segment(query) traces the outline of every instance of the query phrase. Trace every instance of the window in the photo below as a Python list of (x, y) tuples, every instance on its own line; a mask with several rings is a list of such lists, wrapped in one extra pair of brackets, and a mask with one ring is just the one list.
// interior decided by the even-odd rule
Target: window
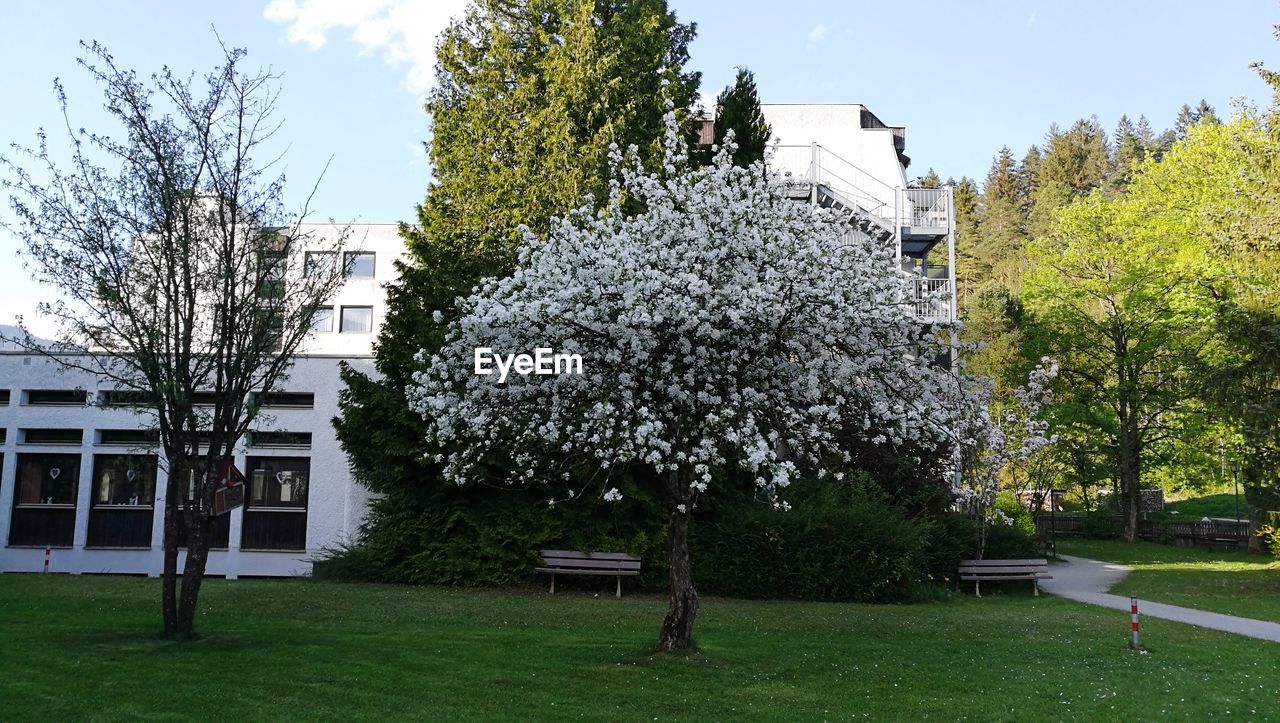
[(314, 276), (321, 275), (332, 270), (337, 260), (337, 252), (306, 252), (304, 259), (304, 273), (308, 276)]
[(22, 429), (23, 444), (53, 444), (76, 445), (81, 444), (83, 437), (83, 429), (59, 429), (37, 428)]
[(118, 445), (155, 446), (159, 441), (159, 431), (154, 429), (100, 429), (98, 432), (100, 445)]
[(89, 393), (85, 390), (25, 390), (27, 404), (34, 406), (71, 406), (87, 404)]
[(11, 393), (9, 389), (0, 390), (0, 406), (5, 406), (9, 405), (10, 401)]
[(152, 406), (149, 393), (137, 390), (105, 390), (98, 393), (101, 404), (108, 407), (145, 406)]
[(256, 398), (262, 407), (288, 408), (314, 408), (314, 394), (299, 392), (271, 392), (262, 394), (257, 394)]
[(333, 331), (334, 313), (334, 307), (330, 306), (321, 306), (316, 309), (312, 316), (310, 327), (311, 331), (316, 332), (328, 333)]
[(340, 329), (341, 333), (369, 333), (372, 329), (372, 307), (364, 306), (343, 306), (341, 310), (341, 316)]
[(191, 397), (193, 405), (200, 406), (214, 406), (218, 396), (216, 392), (208, 391), (196, 391)]
[(344, 257), (344, 267), (349, 278), (375, 278), (375, 254), (368, 252), (345, 252)]
[(16, 470), (16, 481), (9, 540), (10, 545), (29, 546), (71, 546), (73, 541), (80, 460), (80, 456), (75, 454), (23, 454), (18, 455)]
[(249, 433), (249, 446), (258, 447), (296, 447), (311, 448), (311, 434), (304, 432), (272, 431), (254, 431)]
[(3, 445), (7, 440), (7, 428), (0, 428), (0, 445)]
[(309, 480), (309, 459), (293, 457), (250, 457), (247, 464), (248, 486), (242, 529), (242, 549), (277, 550), (303, 550), (306, 545), (307, 504)]
[(90, 547), (151, 547), (152, 528), (157, 462), (155, 455), (96, 455), (94, 459), (93, 485), (86, 543)]

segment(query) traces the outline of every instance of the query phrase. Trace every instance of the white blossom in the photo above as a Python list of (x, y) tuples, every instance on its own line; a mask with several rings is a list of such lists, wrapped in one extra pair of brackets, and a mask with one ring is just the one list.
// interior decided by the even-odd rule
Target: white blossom
[[(615, 148), (611, 156), (615, 175), (608, 205), (596, 212), (589, 202), (552, 224), (544, 237), (526, 231), (514, 274), (482, 281), (470, 297), (458, 300), (459, 316), (449, 324), (444, 346), (427, 359), (409, 394), (413, 408), (425, 419), (430, 442), (445, 450), (444, 476), (462, 484), (499, 469), (509, 470), (507, 483), (551, 482), (573, 468), (611, 479), (616, 471), (641, 468), (640, 479), (681, 481), (672, 494), (682, 506), (710, 488), (715, 470), (735, 465), (749, 474), (770, 497), (801, 474), (838, 475), (849, 462), (846, 443), (853, 435), (880, 445), (946, 442), (956, 397), (948, 370), (933, 367), (920, 347), (932, 343), (913, 314), (913, 278), (899, 269), (892, 238), (863, 230), (830, 211), (793, 200), (785, 180), (757, 166), (734, 168), (727, 143), (711, 166), (692, 170), (674, 115), (669, 114), (663, 173), (651, 173)], [(582, 355), (583, 375), (509, 377), (504, 385), (472, 372), (473, 351), (480, 346), (509, 354), (541, 347)]]

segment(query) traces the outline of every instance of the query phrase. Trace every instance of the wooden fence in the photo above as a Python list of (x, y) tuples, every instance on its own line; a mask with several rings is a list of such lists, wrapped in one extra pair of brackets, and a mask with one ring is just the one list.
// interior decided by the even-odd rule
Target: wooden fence
[[(1247, 547), (1250, 534), (1250, 523), (1246, 521), (1218, 520), (1139, 520), (1138, 534), (1140, 538), (1150, 540), (1168, 539), (1185, 540), (1194, 543), (1216, 543), (1227, 545), (1232, 543), (1241, 547)], [(1084, 532), (1088, 515), (1080, 513), (1058, 513), (1054, 515), (1042, 514), (1037, 519), (1037, 532), (1042, 535), (1078, 535)], [(1117, 514), (1113, 519), (1117, 530), (1122, 527), (1121, 517)]]

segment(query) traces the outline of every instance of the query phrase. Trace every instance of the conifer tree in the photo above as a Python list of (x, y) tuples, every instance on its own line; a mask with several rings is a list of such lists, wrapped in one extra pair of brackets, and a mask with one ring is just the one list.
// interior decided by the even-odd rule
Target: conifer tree
[(1003, 146), (995, 159), (984, 184), (983, 195), (982, 240), (976, 252), (981, 258), (980, 266), (990, 270), (986, 276), (999, 274), (1004, 263), (1019, 257), (1025, 240), (1023, 216), (1020, 205), (1016, 163), (1009, 149)]
[(917, 177), (911, 185), (915, 188), (928, 189), (938, 189), (942, 187), (942, 183), (940, 178), (933, 168), (929, 168), (927, 172), (924, 176)]
[(722, 145), (731, 129), (734, 133), (734, 141), (737, 147), (732, 157), (734, 165), (744, 167), (763, 159), (771, 136), (771, 128), (764, 118), (753, 73), (745, 68), (738, 68), (734, 83), (723, 90), (717, 98), (713, 137), (713, 143), (717, 146)]
[(1096, 118), (1077, 120), (1068, 130), (1062, 131), (1056, 124), (1051, 126), (1036, 180), (1029, 220), (1029, 229), (1033, 237), (1043, 236), (1051, 225), (1053, 212), (1073, 200), (1102, 186), (1110, 167), (1110, 154), (1106, 135)]

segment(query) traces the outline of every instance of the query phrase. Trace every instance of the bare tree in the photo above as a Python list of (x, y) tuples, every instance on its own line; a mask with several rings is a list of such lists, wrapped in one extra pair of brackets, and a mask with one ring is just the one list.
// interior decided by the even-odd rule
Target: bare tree
[[(154, 419), (169, 473), (164, 499), (163, 621), (166, 636), (190, 635), (216, 520), (213, 509), (218, 470), (258, 416), (257, 396), (277, 388), (309, 330), (315, 310), (340, 287), (346, 269), (336, 261), (349, 233), (344, 230), (331, 239), (310, 238), (300, 230), (308, 208), (288, 213), (283, 200), (284, 176), (274, 170), (278, 156), (259, 166), (254, 159), (281, 126), (273, 119), (279, 77), (268, 70), (242, 71), (245, 50), (223, 48), (223, 61), (208, 75), (180, 77), (167, 68), (142, 82), (134, 71), (119, 68), (104, 46), (84, 43), (80, 64), (102, 88), (107, 112), (124, 130), (121, 138), (75, 128), (68, 118), (66, 93), (55, 80), (69, 143), (69, 161), (55, 161), (43, 129), (36, 148), (11, 145), (12, 157), (0, 157), (16, 219), (5, 225), (23, 241), (25, 263), (36, 279), (59, 290), (59, 300), (41, 304), (38, 311), (58, 324), (57, 344), (41, 345), (27, 332), (18, 343), (67, 367), (85, 371), (130, 397)], [(179, 588), (179, 547), (187, 550)]]

